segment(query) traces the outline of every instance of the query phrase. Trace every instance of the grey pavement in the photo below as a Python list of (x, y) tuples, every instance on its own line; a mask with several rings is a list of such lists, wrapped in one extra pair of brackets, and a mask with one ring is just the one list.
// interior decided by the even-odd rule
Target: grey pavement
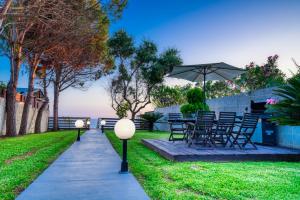
[(131, 173), (125, 174), (119, 174), (120, 164), (121, 160), (119, 156), (115, 151), (106, 137), (97, 130), (90, 130), (83, 135), (80, 142), (76, 142), (55, 161), (24, 191), (17, 197), (17, 200), (99, 200), (103, 199), (104, 200), (140, 200), (149, 199), (149, 198), (135, 178)]

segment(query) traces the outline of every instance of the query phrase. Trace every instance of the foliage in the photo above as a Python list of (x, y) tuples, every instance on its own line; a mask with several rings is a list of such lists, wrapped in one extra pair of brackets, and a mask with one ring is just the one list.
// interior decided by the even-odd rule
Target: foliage
[(156, 44), (151, 41), (146, 40), (142, 41), (140, 45), (135, 46), (133, 38), (124, 31), (122, 30), (115, 33), (108, 42), (111, 56), (115, 59), (117, 71), (112, 79), (112, 80), (108, 89), (111, 97), (113, 109), (117, 111), (123, 105), (128, 105), (128, 110), (131, 114), (131, 119), (134, 119), (137, 113), (151, 103), (151, 99), (150, 96), (152, 91), (155, 87), (163, 82), (164, 75), (169, 71), (172, 66), (178, 65), (182, 63), (179, 53), (176, 49), (168, 49), (160, 54), (158, 52)]
[(149, 123), (149, 130), (152, 131), (153, 131), (153, 126), (156, 121), (160, 119), (160, 118), (164, 115), (158, 112), (147, 112), (143, 114), (142, 113), (141, 118), (145, 120)]
[(199, 110), (209, 110), (209, 109), (208, 105), (204, 103), (204, 98), (202, 90), (199, 88), (191, 88), (193, 89), (189, 89), (187, 93), (187, 101), (188, 103), (181, 106), (180, 111), (184, 114), (193, 114), (197, 112)]
[(202, 90), (199, 88), (191, 88), (193, 89), (189, 89), (189, 91), (187, 93), (187, 102), (190, 104), (200, 103), (204, 102), (204, 98)]
[(275, 90), (275, 94), (283, 98), (283, 99), (278, 102), (278, 103), (271, 105), (274, 111), (274, 116), (273, 120), (278, 122), (279, 124), (288, 125), (300, 125), (300, 80), (299, 76), (288, 80), (288, 84), (281, 86), (277, 89)]
[(246, 91), (251, 91), (263, 88), (277, 86), (281, 85), (285, 83), (285, 76), (283, 72), (279, 69), (277, 64), (278, 56), (279, 55), (275, 55), (273, 56), (269, 56), (267, 60), (267, 63), (261, 66), (255, 65), (253, 61), (248, 65), (246, 67), (247, 72), (243, 74), (238, 78), (234, 82)]
[(3, 81), (0, 81), (0, 91), (4, 89), (6, 89), (7, 86), (6, 85)]
[(33, 134), (20, 137), (0, 139), (0, 144), (1, 148), (0, 155), (0, 199), (12, 200), (15, 199), (19, 192), (26, 188), (33, 180), (49, 166), (53, 160), (76, 140), (77, 131), (61, 131), (59, 132), (52, 132), (40, 134)]
[(297, 60), (292, 59), (297, 69), (296, 73), (293, 73), (291, 79), (296, 78), (300, 78), (300, 65), (295, 61)]
[[(55, 73), (54, 96), (56, 99), (53, 113), (55, 117), (54, 126), (57, 130), (58, 95), (60, 91), (69, 87), (80, 87), (85, 86), (87, 78), (81, 76), (89, 73), (88, 80), (96, 80), (112, 66), (112, 61), (108, 55), (108, 50), (107, 45), (109, 24), (113, 17), (118, 18), (127, 4), (127, 0), (112, 0), (104, 1), (88, 0), (58, 1), (54, 0), (40, 1), (13, 1), (9, 0), (4, 2), (6, 6), (2, 6), (0, 20), (0, 46), (1, 53), (2, 53), (10, 58), (11, 71), (10, 80), (7, 85), (6, 106), (7, 113), (6, 122), (6, 129), (7, 135), (16, 136), (16, 117), (15, 102), (16, 90), (18, 83), (19, 73), (22, 63), (26, 64), (29, 69), (28, 92), (23, 111), (19, 134), (24, 134), (26, 130), (33, 89), (36, 72), (40, 67), (52, 68), (56, 68), (55, 72), (60, 71), (64, 71), (60, 68), (68, 68), (68, 72), (63, 75), (63, 72)], [(62, 88), (58, 88), (59, 81), (68, 81)]]
[(124, 104), (117, 105), (116, 109), (116, 113), (119, 118), (121, 119), (127, 117), (128, 115), (127, 116), (127, 112), (129, 108), (129, 107), (127, 103), (122, 103)]
[[(155, 152), (146, 147), (141, 143), (141, 139), (167, 139), (170, 133), (158, 132), (137, 131), (133, 138), (129, 140), (128, 159), (130, 170), (135, 176), (143, 187), (151, 199), (176, 199), (180, 200), (189, 199), (229, 199), (236, 200), (247, 199), (268, 200), (279, 199), (284, 200), (299, 199), (300, 195), (299, 173), (300, 163), (294, 162), (173, 162), (165, 159)], [(112, 144), (119, 154), (122, 155), (122, 143), (111, 130), (107, 135)]]
[(154, 88), (151, 94), (151, 100), (153, 104), (157, 107), (166, 107), (174, 105), (179, 105), (183, 104), (187, 102), (186, 94), (187, 92), (191, 87), (191, 85), (189, 84), (187, 85), (182, 87), (178, 86), (172, 87), (165, 85), (160, 85)]
[(231, 96), (237, 94), (241, 92), (231, 81), (207, 81), (206, 86), (206, 97), (209, 99), (218, 98), (226, 96)]
[(145, 120), (149, 122), (153, 123), (155, 122), (163, 116), (164, 115), (158, 112), (147, 112), (143, 114), (140, 116), (140, 117)]

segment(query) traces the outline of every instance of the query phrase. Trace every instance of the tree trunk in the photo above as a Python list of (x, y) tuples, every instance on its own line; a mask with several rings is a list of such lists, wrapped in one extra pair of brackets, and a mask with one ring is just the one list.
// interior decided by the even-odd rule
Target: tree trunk
[(133, 112), (131, 114), (131, 119), (133, 122), (137, 113)]
[(49, 103), (49, 100), (47, 90), (47, 86), (46, 77), (44, 77), (43, 80), (43, 90), (45, 98), (45, 99), (42, 105), (39, 109), (38, 112), (36, 119), (35, 128), (35, 133), (40, 133), (41, 131), (41, 123), (43, 114), (47, 107)]
[[(21, 62), (21, 55), (22, 49), (20, 48), (19, 47), (17, 55), (12, 52), (11, 54), (12, 56), (10, 60), (11, 69), (11, 73), (10, 80), (7, 86), (6, 103), (6, 135), (9, 136), (13, 136), (17, 135), (16, 126), (16, 108), (15, 110), (16, 102), (16, 91), (18, 83), (18, 78)], [(13, 47), (11, 51), (15, 51), (13, 49)]]
[(59, 68), (55, 70), (55, 74), (54, 89), (54, 96), (53, 113), (53, 130), (55, 131), (59, 130), (58, 119), (58, 108), (59, 100), (59, 96), (60, 90), (59, 92), (59, 87), (61, 72), (61, 68)]
[(6, 119), (6, 135), (9, 136), (13, 136), (17, 135), (16, 132), (16, 111), (15, 107), (16, 101), (16, 84), (12, 80), (8, 83), (7, 87), (6, 100), (6, 114), (7, 112)]
[(59, 96), (59, 90), (57, 85), (54, 85), (54, 97), (53, 112), (53, 130), (55, 131), (59, 130), (58, 121), (58, 112)]
[(35, 70), (36, 66), (30, 66), (29, 72), (29, 76), (28, 89), (26, 99), (24, 104), (22, 116), (21, 121), (21, 123), (19, 131), (19, 135), (23, 135), (27, 133), (28, 119), (30, 108), (32, 100), (34, 89), (34, 78)]

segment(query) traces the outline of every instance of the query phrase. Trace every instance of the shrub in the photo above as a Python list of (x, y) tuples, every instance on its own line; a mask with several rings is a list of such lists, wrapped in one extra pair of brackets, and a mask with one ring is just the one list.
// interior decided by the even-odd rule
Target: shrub
[(193, 89), (189, 89), (189, 91), (187, 93), (187, 100), (189, 104), (193, 104), (200, 103), (204, 102), (204, 95), (201, 89), (199, 88), (191, 88)]
[(272, 109), (274, 110), (274, 114), (273, 121), (277, 121), (279, 124), (286, 125), (300, 125), (300, 77), (295, 77), (293, 78), (288, 80), (288, 84), (281, 86), (276, 90), (275, 89), (275, 94), (283, 98), (282, 100), (275, 104), (271, 105)]
[(202, 90), (199, 88), (192, 88), (194, 89), (190, 89), (187, 93), (187, 98), (188, 104), (183, 105), (181, 106), (180, 111), (185, 115), (192, 115), (198, 111), (199, 110), (209, 110), (209, 108), (207, 104), (204, 104), (204, 98)]

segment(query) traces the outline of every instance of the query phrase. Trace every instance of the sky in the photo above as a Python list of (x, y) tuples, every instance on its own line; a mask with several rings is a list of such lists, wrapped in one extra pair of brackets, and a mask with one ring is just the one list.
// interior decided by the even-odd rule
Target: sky
[[(293, 58), (300, 63), (300, 28), (299, 24), (300, 14), (300, 0), (294, 0), (182, 0), (130, 0), (121, 19), (111, 24), (110, 35), (120, 29), (124, 29), (135, 38), (137, 43), (145, 39), (149, 39), (155, 42), (161, 51), (169, 47), (174, 47), (178, 49), (183, 60), (184, 64), (195, 64), (215, 62), (225, 62), (237, 67), (243, 67), (253, 61), (258, 64), (263, 64), (268, 56), (278, 54), (279, 58), (278, 65), (289, 77), (296, 69), (291, 59)], [(60, 116), (114, 117), (115, 113), (110, 106), (110, 100), (106, 88), (110, 77), (105, 77), (95, 83), (86, 91), (68, 89), (60, 94)], [(4, 57), (0, 57), (0, 80), (9, 81), (9, 61)], [(21, 70), (19, 87), (27, 87), (26, 78), (26, 70)], [(180, 84), (186, 84), (186, 81), (166, 79), (165, 83), (171, 85)], [(146, 109), (152, 109), (151, 105)]]

